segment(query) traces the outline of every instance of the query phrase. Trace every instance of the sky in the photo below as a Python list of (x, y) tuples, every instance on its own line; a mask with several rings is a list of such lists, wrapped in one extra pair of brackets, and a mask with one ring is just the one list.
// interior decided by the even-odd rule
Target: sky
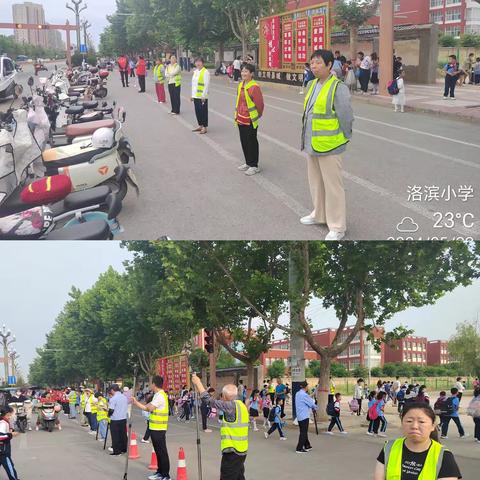
[[(108, 23), (105, 17), (115, 12), (115, 0), (83, 0), (83, 4), (87, 4), (88, 8), (81, 13), (81, 17), (88, 20), (92, 26), (89, 30), (93, 37), (95, 45), (99, 44), (99, 37)], [(67, 1), (72, 7), (73, 5), (69, 0), (32, 0), (32, 3), (37, 3), (43, 5), (45, 13), (46, 22), (51, 23), (64, 24), (67, 19), (73, 24), (75, 23), (75, 14), (70, 10), (66, 9), (66, 5)], [(12, 4), (23, 3), (23, 0), (0, 0), (0, 22), (12, 22)], [(0, 34), (11, 35), (14, 31), (0, 30)], [(75, 34), (74, 31), (71, 35), (72, 42), (75, 43)]]
[[(4, 323), (16, 336), (15, 348), (20, 355), (19, 362), (24, 374), (28, 374), (28, 367), (35, 356), (35, 349), (44, 344), (46, 334), (52, 327), (56, 317), (68, 299), (68, 293), (73, 285), (84, 291), (94, 284), (99, 275), (110, 266), (119, 271), (124, 271), (123, 263), (132, 256), (129, 252), (121, 248), (118, 242), (0, 242), (0, 328)], [(385, 324), (388, 330), (400, 325), (404, 325), (414, 330), (416, 335), (425, 336), (431, 340), (447, 339), (455, 333), (456, 324), (463, 321), (475, 320), (480, 311), (480, 280), (467, 287), (459, 287), (439, 300), (436, 304), (416, 309), (412, 308), (398, 314)], [(337, 323), (333, 312), (324, 310), (319, 301), (314, 301), (307, 312), (312, 317), (315, 329), (335, 327)], [(274, 338), (282, 338), (278, 333)]]

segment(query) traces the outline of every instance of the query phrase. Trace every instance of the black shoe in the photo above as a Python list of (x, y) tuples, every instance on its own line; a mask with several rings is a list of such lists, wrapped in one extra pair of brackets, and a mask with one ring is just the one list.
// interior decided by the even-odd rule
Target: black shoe
[(310, 447), (306, 447), (305, 450), (306, 451), (308, 452), (312, 450), (312, 449), (311, 445)]
[(113, 456), (118, 456), (122, 454), (118, 453), (111, 453), (108, 455)]
[(306, 449), (301, 449), (303, 450), (296, 450), (296, 453), (308, 453)]

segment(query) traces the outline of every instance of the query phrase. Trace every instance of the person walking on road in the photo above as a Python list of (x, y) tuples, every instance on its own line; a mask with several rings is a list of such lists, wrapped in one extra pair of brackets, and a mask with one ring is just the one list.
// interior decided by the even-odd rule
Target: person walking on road
[(374, 480), (390, 480), (405, 479), (412, 480), (425, 479), (434, 480), (441, 479), (450, 480), (463, 478), (452, 453), (438, 442), (438, 434), (433, 410), (426, 404), (413, 403), (405, 407), (401, 415), (401, 426), (403, 433), (401, 438), (387, 442), (378, 456), (374, 473)]
[(264, 102), (262, 93), (259, 85), (253, 79), (255, 71), (255, 66), (246, 63), (241, 71), (242, 81), (238, 86), (235, 115), (235, 121), (238, 126), (242, 148), (245, 159), (245, 163), (238, 167), (238, 170), (242, 171), (248, 176), (257, 174), (261, 170), (258, 168), (259, 160), (259, 146), (257, 137), (259, 120), (262, 116), (264, 111)]
[(455, 100), (455, 90), (458, 79), (460, 73), (459, 66), (456, 55), (449, 55), (449, 62), (444, 66), (445, 78), (445, 86), (443, 99), (446, 100), (449, 98), (452, 100)]
[(340, 240), (345, 236), (346, 228), (346, 201), (342, 173), (342, 153), (346, 151), (346, 145), (352, 137), (353, 113), (350, 94), (347, 86), (330, 73), (333, 62), (333, 52), (326, 50), (316, 50), (311, 57), (311, 68), (316, 78), (311, 82), (304, 103), (304, 108), (302, 138), (302, 150), (308, 154), (308, 177), (314, 209), (310, 215), (301, 218), (301, 223), (305, 225), (327, 224), (329, 232), (325, 240)]
[(192, 382), (200, 395), (201, 400), (206, 403), (211, 407), (223, 411), (223, 418), (220, 432), (222, 457), (220, 471), (220, 480), (245, 480), (245, 463), (248, 451), (249, 417), (249, 413), (244, 403), (237, 399), (238, 391), (237, 387), (232, 384), (225, 385), (222, 390), (222, 399), (217, 400), (208, 393), (203, 386), (201, 381), (194, 373), (192, 376)]
[(111, 433), (112, 445), (109, 449), (111, 455), (119, 455), (123, 453), (127, 453), (128, 444), (127, 429), (128, 398), (120, 392), (120, 388), (117, 384), (113, 384), (110, 388), (109, 392), (110, 398), (108, 408), (109, 406), (110, 429)]
[(127, 87), (129, 86), (128, 81), (129, 81), (128, 76), (128, 69), (129, 61), (126, 55), (122, 54), (118, 59), (117, 62), (118, 64), (121, 77), (122, 87)]
[(239, 55), (233, 62), (233, 78), (235, 82), (239, 82), (241, 75), (242, 65), (241, 58)]
[(71, 419), (75, 419), (76, 417), (76, 412), (77, 392), (72, 388), (68, 396), (69, 408), (69, 418)]
[(394, 94), (392, 97), (392, 103), (394, 106), (394, 111), (396, 112), (400, 111), (400, 113), (404, 113), (406, 102), (406, 93), (405, 82), (404, 77), (405, 79), (405, 73), (403, 69), (400, 69), (398, 75), (396, 79), (398, 89), (398, 93)]
[(208, 126), (208, 92), (210, 81), (210, 74), (204, 65), (204, 59), (200, 57), (195, 60), (196, 71), (195, 69), (192, 79), (192, 94), (191, 99), (194, 103), (196, 118), (197, 118), (198, 126), (193, 132), (198, 132), (201, 134), (206, 134)]
[(165, 85), (165, 67), (162, 60), (158, 59), (154, 68), (153, 73), (155, 81), (155, 86), (157, 97), (158, 103), (166, 103), (165, 92), (164, 83)]
[[(208, 428), (207, 420), (211, 410), (208, 405), (204, 402), (201, 402), (200, 407), (200, 411), (202, 419), (202, 430), (206, 433), (212, 433), (212, 430)], [(211, 387), (210, 386), (207, 391), (212, 397), (215, 392), (215, 389)]]
[(87, 394), (85, 389), (83, 389), (81, 393), (80, 400), (80, 409), (79, 422), (82, 427), (88, 427), (89, 425), (87, 417), (85, 414), (85, 411)]
[(465, 392), (465, 387), (463, 383), (462, 382), (462, 377), (457, 377), (456, 380), (454, 387), (457, 388), (458, 392), (457, 397), (459, 401), (460, 402), (463, 395), (464, 390)]
[(278, 429), (281, 441), (287, 439), (284, 434), (283, 429), (284, 423), (281, 417), (281, 402), (273, 407), (270, 414), (270, 417), (272, 424), (268, 431), (263, 433), (267, 440), (273, 432)]
[(9, 480), (19, 480), (14, 464), (11, 457), (11, 447), (10, 443), (12, 438), (18, 436), (19, 432), (12, 431), (10, 424), (12, 419), (13, 412), (13, 408), (9, 406), (4, 406), (0, 412), (0, 463), (4, 468), (7, 474)]
[(137, 72), (139, 87), (139, 93), (145, 93), (145, 89), (146, 69), (146, 64), (145, 60), (143, 56), (139, 56), (139, 59), (137, 63)]
[(170, 58), (170, 63), (167, 67), (165, 74), (168, 82), (168, 86), (169, 92), (172, 108), (170, 114), (174, 115), (178, 115), (180, 113), (181, 99), (181, 69), (177, 62), (176, 58), (173, 54)]
[(344, 429), (340, 419), (341, 409), (341, 394), (336, 392), (335, 396), (335, 400), (332, 405), (332, 410), (329, 414), (331, 418), (331, 420), (326, 433), (330, 435), (334, 435), (332, 431), (335, 425), (338, 427), (340, 433), (347, 434), (347, 433)]
[(306, 453), (312, 449), (308, 436), (308, 431), (310, 415), (310, 410), (316, 411), (318, 407), (308, 393), (308, 383), (304, 381), (300, 383), (300, 389), (295, 396), (295, 403), (296, 417), (299, 428), (299, 438), (296, 449), (296, 453)]
[(362, 401), (364, 394), (364, 387), (363, 389), (364, 380), (361, 378), (359, 378), (356, 383), (353, 398), (357, 400), (358, 405), (358, 409), (356, 413), (359, 417), (361, 414)]
[(166, 440), (166, 433), (168, 429), (169, 412), (168, 397), (163, 388), (164, 378), (156, 374), (152, 380), (152, 385), (154, 396), (150, 403), (145, 405), (141, 403), (132, 395), (133, 403), (142, 410), (150, 412), (148, 423), (148, 427), (150, 431), (150, 437), (157, 457), (158, 467), (156, 473), (148, 477), (151, 480), (170, 480), (170, 464)]
[(453, 420), (457, 427), (460, 438), (465, 438), (466, 435), (462, 424), (459, 417), (459, 407), (460, 401), (458, 397), (458, 390), (455, 386), (451, 390), (451, 396), (447, 400), (447, 406), (449, 402), (451, 405), (447, 414), (443, 416), (442, 422), (441, 437), (443, 439), (448, 439), (448, 429), (450, 420)]
[(128, 64), (129, 74), (130, 78), (135, 78), (135, 69), (136, 65), (134, 60), (133, 59), (129, 59)]

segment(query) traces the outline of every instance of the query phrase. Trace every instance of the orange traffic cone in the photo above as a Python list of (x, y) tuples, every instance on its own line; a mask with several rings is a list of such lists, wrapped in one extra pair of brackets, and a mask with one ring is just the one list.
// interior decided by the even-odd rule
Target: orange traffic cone
[(138, 452), (137, 439), (135, 432), (132, 430), (130, 443), (129, 450), (129, 459), (136, 459), (140, 458), (140, 456)]
[(185, 455), (184, 451), (182, 447), (180, 447), (179, 454), (178, 462), (177, 475), (177, 480), (188, 480), (187, 477), (187, 473)]
[(149, 470), (158, 470), (158, 464), (156, 454), (153, 448), (152, 447), (151, 461), (149, 466), (148, 467)]

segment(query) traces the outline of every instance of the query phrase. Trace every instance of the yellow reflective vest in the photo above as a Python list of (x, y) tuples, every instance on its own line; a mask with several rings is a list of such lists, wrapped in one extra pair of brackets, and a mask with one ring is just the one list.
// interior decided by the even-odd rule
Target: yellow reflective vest
[(156, 65), (153, 70), (154, 76), (157, 83), (164, 84), (165, 80), (162, 73), (162, 68), (163, 70), (164, 66), (163, 64), (159, 64), (161, 65)]
[(69, 404), (75, 406), (77, 397), (77, 394), (74, 390), (72, 393), (71, 391), (68, 397), (69, 403)]
[[(312, 132), (312, 147), (313, 151), (321, 153), (327, 153), (349, 142), (340, 127), (340, 123), (334, 109), (334, 99), (337, 88), (340, 82), (333, 74), (323, 85), (313, 107)], [(312, 81), (304, 103), (304, 123), (306, 116), (310, 98), (318, 82), (318, 78)]]
[(156, 408), (150, 414), (148, 422), (149, 422), (149, 429), (157, 431), (166, 430), (168, 429), (168, 421), (169, 415), (168, 417), (169, 410), (168, 397), (166, 393), (161, 389), (160, 392), (164, 398), (164, 406), (162, 409)]
[(205, 72), (208, 70), (204, 67), (200, 70), (200, 73), (198, 79), (197, 92), (196, 90), (195, 98), (202, 98), (203, 96), (205, 85), (204, 80), (205, 76)]
[(236, 418), (234, 422), (227, 422), (224, 415), (220, 431), (221, 435), (221, 448), (222, 452), (228, 449), (233, 449), (238, 452), (241, 453), (247, 452), (248, 448), (248, 436), (249, 414), (247, 408), (243, 402), (239, 400), (235, 400), (236, 410)]
[(253, 128), (258, 128), (259, 115), (255, 104), (248, 93), (248, 89), (254, 86), (259, 86), (256, 82), (252, 80), (247, 84), (245, 86), (245, 82), (240, 82), (238, 88), (236, 104), (235, 119), (235, 123), (237, 119), (238, 109), (239, 103), (242, 89), (243, 87), (248, 110)]
[(83, 410), (85, 409), (85, 405), (86, 399), (85, 393), (82, 393), (80, 398), (81, 402), (80, 400), (81, 409)]
[[(386, 442), (384, 449), (385, 459), (385, 480), (400, 480), (402, 473), (402, 461), (403, 445), (406, 438), (400, 438), (396, 440)], [(432, 443), (427, 455), (423, 468), (418, 477), (418, 480), (437, 480), (442, 465), (444, 452), (446, 451), (445, 447), (438, 442), (432, 440)]]
[(107, 401), (104, 397), (100, 396), (98, 397), (98, 401), (97, 408), (98, 406), (97, 417), (97, 421), (99, 422), (103, 420), (109, 420), (108, 415), (108, 405)]

